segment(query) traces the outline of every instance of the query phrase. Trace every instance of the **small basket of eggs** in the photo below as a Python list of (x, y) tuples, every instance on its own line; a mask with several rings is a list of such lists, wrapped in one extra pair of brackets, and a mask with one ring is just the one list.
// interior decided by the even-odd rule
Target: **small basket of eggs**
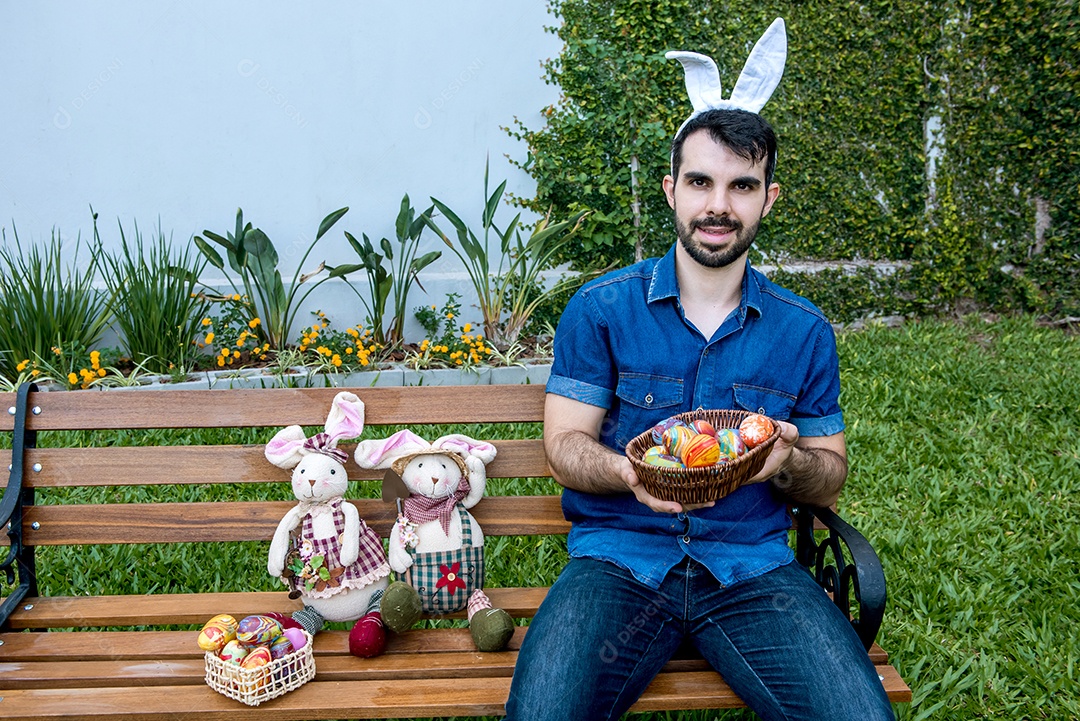
[(198, 645), (205, 653), (206, 684), (220, 693), (250, 706), (255, 706), (300, 687), (316, 675), (311, 635), (302, 629), (285, 627), (275, 619), (264, 615), (247, 616), (238, 622), (232, 616), (221, 614), (210, 619), (203, 628), (198, 638)]
[(645, 489), (656, 498), (686, 504), (706, 503), (717, 500), (731, 493), (759, 472), (781, 432), (780, 425), (763, 415), (737, 410), (696, 410), (672, 416), (634, 438), (626, 447), (626, 453)]

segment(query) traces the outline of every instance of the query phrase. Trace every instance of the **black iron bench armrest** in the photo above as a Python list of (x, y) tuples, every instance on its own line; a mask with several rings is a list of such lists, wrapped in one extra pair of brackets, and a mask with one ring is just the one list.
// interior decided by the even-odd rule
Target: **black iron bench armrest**
[(36, 433), (27, 429), (28, 402), (30, 393), (37, 389), (35, 384), (23, 384), (18, 389), (14, 411), (14, 428), (12, 442), (11, 466), (8, 482), (0, 499), (0, 532), (6, 532), (9, 539), (9, 547), (5, 556), (0, 561), (0, 568), (8, 585), (16, 584), (16, 570), (19, 584), (8, 594), (0, 608), (0, 630), (4, 629), (11, 614), (24, 598), (37, 595), (33, 554), (26, 549), (23, 543), (23, 513), (24, 505), (33, 503), (33, 489), (23, 487), (25, 449), (35, 447)]
[[(853, 627), (867, 649), (873, 644), (882, 622), (886, 603), (886, 587), (884, 573), (878, 556), (864, 536), (830, 509), (803, 505), (792, 508), (796, 521), (796, 558), (815, 578), (824, 590), (832, 594), (835, 605), (852, 620)], [(814, 537), (815, 516), (828, 528), (828, 535), (819, 542)], [(857, 603), (857, 614), (851, 615), (851, 600)], [(842, 551), (847, 548), (847, 557)]]

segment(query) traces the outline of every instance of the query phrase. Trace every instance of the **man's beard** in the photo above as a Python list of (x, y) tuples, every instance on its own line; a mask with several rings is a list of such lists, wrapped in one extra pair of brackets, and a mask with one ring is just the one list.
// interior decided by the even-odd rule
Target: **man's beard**
[[(680, 243), (690, 257), (703, 266), (710, 268), (719, 268), (726, 267), (740, 258), (752, 245), (760, 224), (760, 220), (747, 227), (735, 219), (710, 217), (692, 220), (689, 227), (683, 225), (676, 214), (675, 223)], [(734, 244), (724, 249), (712, 250), (696, 242), (692, 235), (698, 228), (717, 227), (735, 231), (736, 236)]]

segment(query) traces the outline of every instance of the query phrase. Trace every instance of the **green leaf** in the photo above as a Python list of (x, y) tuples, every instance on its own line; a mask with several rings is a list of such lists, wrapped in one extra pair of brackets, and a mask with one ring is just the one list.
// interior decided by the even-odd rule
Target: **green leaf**
[(497, 211), (499, 202), (501, 199), (507, 182), (505, 179), (498, 187), (494, 193), (487, 199), (482, 221), (482, 226), (486, 228), (492, 226), (494, 216)]
[(224, 263), (221, 257), (215, 249), (211, 246), (201, 237), (195, 235), (194, 242), (198, 248), (212, 265), (220, 270), (224, 270)]
[(344, 207), (329, 214), (324, 218), (320, 224), (315, 240), (318, 241), (335, 224), (347, 213), (349, 209), (348, 207)]

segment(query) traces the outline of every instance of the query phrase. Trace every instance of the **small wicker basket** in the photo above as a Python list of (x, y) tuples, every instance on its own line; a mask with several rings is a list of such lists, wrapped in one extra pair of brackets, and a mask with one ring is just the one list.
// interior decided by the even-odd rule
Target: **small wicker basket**
[(247, 669), (225, 661), (212, 652), (205, 652), (206, 684), (221, 694), (250, 706), (257, 706), (263, 702), (280, 696), (301, 686), (314, 677), (316, 673), (311, 635), (303, 631), (307, 643), (299, 650), (277, 659), (262, 667)]
[[(654, 444), (650, 428), (629, 442), (625, 451), (645, 489), (656, 498), (686, 504), (704, 503), (717, 500), (731, 493), (759, 472), (781, 432), (780, 425), (773, 420), (774, 430), (768, 439), (735, 460), (720, 465), (690, 468), (662, 468), (645, 463), (642, 458), (646, 450)], [(733, 410), (695, 410), (674, 416), (688, 423), (698, 419), (706, 419), (715, 429), (730, 428), (737, 429), (750, 412)]]

